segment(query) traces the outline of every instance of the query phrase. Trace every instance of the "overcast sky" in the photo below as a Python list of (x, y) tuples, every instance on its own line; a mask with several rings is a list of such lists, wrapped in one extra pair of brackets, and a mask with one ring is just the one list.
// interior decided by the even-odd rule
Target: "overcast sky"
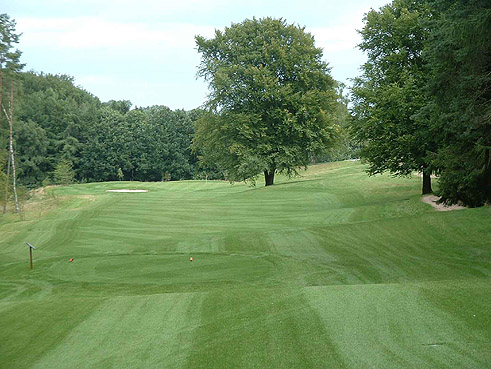
[(213, 37), (214, 31), (249, 18), (270, 16), (303, 26), (315, 37), (316, 45), (324, 49), (324, 59), (331, 65), (334, 79), (344, 82), (360, 73), (358, 69), (365, 59), (364, 55), (355, 47), (360, 40), (356, 30), (362, 28), (362, 15), (372, 8), (377, 9), (390, 0), (347, 0), (343, 1), (319, 0), (173, 0), (0, 0), (0, 13), (6, 13), (17, 22), (17, 31), (22, 34), (19, 49), (23, 52), (22, 61), (27, 64), (26, 70), (58, 74), (67, 74), (75, 77), (76, 83), (102, 100), (130, 100), (135, 106), (165, 105), (173, 109), (192, 109), (200, 106), (206, 100), (207, 86), (202, 79), (195, 79), (200, 57), (195, 48), (194, 35)]

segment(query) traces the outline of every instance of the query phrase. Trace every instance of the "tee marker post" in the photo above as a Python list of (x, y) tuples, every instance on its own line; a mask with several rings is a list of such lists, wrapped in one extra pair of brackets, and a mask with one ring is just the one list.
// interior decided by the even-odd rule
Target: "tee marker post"
[(33, 265), (32, 252), (33, 249), (37, 249), (34, 246), (29, 243), (25, 243), (29, 246), (30, 258), (30, 269), (33, 269)]

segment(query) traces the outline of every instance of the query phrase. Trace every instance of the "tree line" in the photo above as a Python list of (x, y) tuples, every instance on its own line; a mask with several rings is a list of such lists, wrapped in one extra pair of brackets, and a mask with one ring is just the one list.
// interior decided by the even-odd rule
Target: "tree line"
[(122, 180), (151, 181), (189, 179), (202, 175), (198, 169), (196, 155), (191, 152), (190, 146), (193, 134), (193, 123), (202, 112), (198, 110), (190, 111), (178, 110), (174, 111), (164, 106), (156, 106), (131, 109), (132, 105), (130, 101), (110, 101), (103, 104), (97, 97), (74, 85), (73, 77), (30, 72), (24, 72), (17, 75), (18, 90), (14, 138), (19, 182), (29, 187), (50, 183), (84, 182)]
[[(365, 14), (359, 47), (368, 57), (353, 85), (349, 99), (331, 75), (322, 50), (316, 46), (313, 36), (297, 25), (273, 18), (249, 19), (216, 32), (212, 39), (196, 36), (197, 51), (202, 55), (197, 74), (209, 83), (210, 94), (202, 109), (173, 111), (163, 106), (132, 109), (129, 101), (104, 102), (75, 85), (72, 77), (20, 71), (19, 52), (12, 48), (17, 36), (4, 37), (1, 44), (2, 70), (16, 85), (17, 102), (0, 120), (0, 181), (11, 184), (9, 169), (14, 157), (9, 148), (14, 141), (19, 182), (32, 187), (49, 182), (128, 180), (151, 181), (210, 177), (254, 182), (259, 175), (264, 175), (265, 185), (273, 185), (276, 172), (295, 176), (299, 169), (317, 161), (360, 157), (367, 162), (369, 175), (388, 171), (402, 177), (419, 171), (423, 176), (422, 193), (432, 192), (431, 175), (438, 176), (438, 192), (444, 202), (478, 206), (491, 201), (490, 149), (491, 145), (490, 100), (491, 60), (491, 10), (486, 0), (395, 0), (385, 6)], [(15, 34), (15, 24), (4, 14), (0, 24), (4, 34)], [(10, 140), (8, 112), (14, 112), (16, 128)], [(5, 82), (1, 88), (5, 96), (13, 96)]]

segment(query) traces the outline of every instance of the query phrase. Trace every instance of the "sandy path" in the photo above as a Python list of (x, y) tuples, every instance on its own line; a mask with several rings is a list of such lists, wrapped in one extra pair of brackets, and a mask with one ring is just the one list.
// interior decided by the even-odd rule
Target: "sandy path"
[(443, 204), (438, 204), (437, 202), (440, 198), (434, 195), (426, 195), (421, 198), (421, 201), (430, 205), (435, 208), (436, 211), (445, 211), (460, 210), (465, 209), (465, 207), (460, 205), (452, 205), (448, 206)]

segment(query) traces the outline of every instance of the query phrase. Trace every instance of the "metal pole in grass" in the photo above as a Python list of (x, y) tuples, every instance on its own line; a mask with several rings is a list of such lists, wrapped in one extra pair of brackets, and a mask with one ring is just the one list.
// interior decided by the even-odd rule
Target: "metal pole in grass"
[(29, 246), (30, 258), (30, 269), (33, 269), (33, 265), (32, 250), (37, 248), (34, 247), (34, 246), (29, 243), (25, 243)]

